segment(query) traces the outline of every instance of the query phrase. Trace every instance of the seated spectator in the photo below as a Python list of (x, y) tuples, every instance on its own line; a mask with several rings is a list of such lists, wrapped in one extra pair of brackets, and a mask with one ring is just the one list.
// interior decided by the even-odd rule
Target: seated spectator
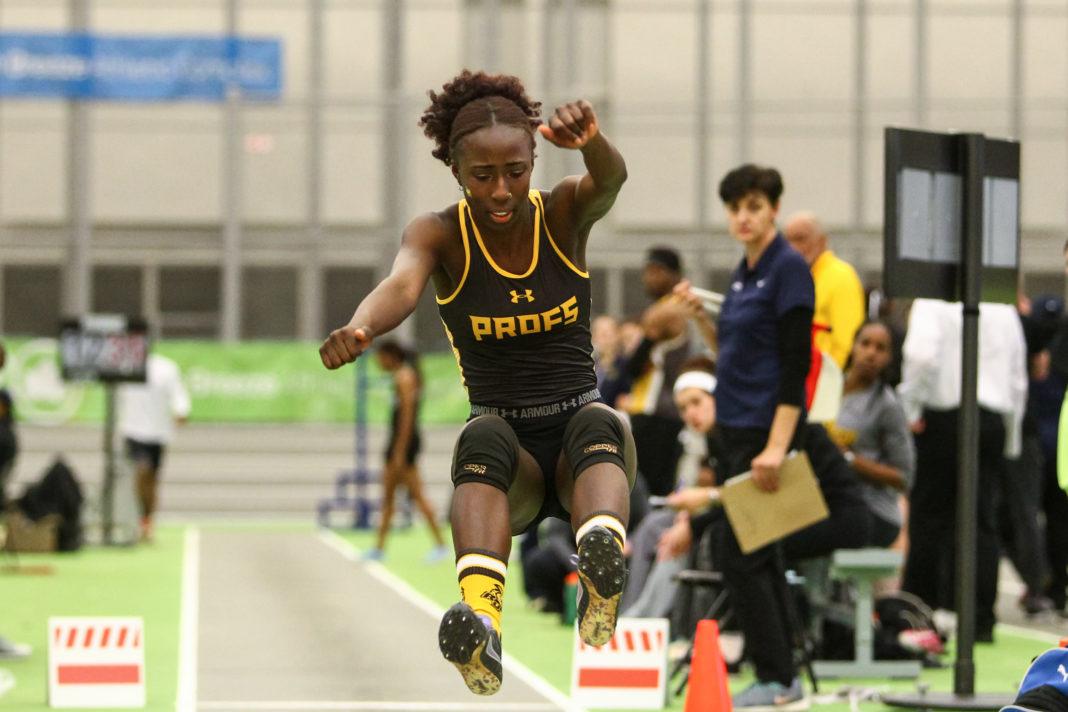
[(885, 378), (887, 369), (894, 359), (891, 329), (882, 321), (867, 321), (857, 332), (846, 368), (843, 400), (837, 421), (828, 427), (829, 434), (862, 482), (862, 493), (873, 514), (871, 544), (887, 548), (898, 538), (902, 525), (902, 514), (899, 502), (902, 493), (906, 492), (912, 480), (915, 458), (911, 434), (900, 402)]
[(598, 389), (601, 394), (601, 401), (612, 407), (619, 407), (618, 400), (630, 390), (630, 378), (626, 371), (626, 366), (629, 360), (628, 353), (624, 351), (623, 335), (619, 322), (615, 317), (608, 315), (600, 315), (593, 320), (591, 326), (591, 339), (594, 352), (594, 362)]
[[(664, 539), (664, 533), (677, 523), (686, 524), (689, 514), (671, 509), (659, 509), (647, 516), (628, 538), (629, 573), (622, 604), (624, 615), (631, 617), (666, 617), (674, 604), (676, 586), (673, 576), (687, 566), (686, 550), (675, 551)], [(709, 486), (715, 481), (714, 467), (718, 461), (718, 451), (709, 452), (706, 437), (714, 425), (714, 402), (711, 395), (715, 380), (711, 372), (714, 364), (707, 357), (697, 357), (683, 365), (683, 371), (672, 389), (685, 426), (679, 435), (682, 451), (676, 473), (680, 487)], [(686, 405), (691, 401), (706, 401), (710, 407), (696, 408)]]

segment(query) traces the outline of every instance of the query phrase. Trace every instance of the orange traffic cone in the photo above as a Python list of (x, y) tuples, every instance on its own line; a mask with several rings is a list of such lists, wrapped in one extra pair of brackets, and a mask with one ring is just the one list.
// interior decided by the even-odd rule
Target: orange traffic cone
[(726, 664), (720, 648), (718, 624), (716, 620), (700, 620), (697, 626), (684, 712), (731, 712), (732, 706), (728, 684)]

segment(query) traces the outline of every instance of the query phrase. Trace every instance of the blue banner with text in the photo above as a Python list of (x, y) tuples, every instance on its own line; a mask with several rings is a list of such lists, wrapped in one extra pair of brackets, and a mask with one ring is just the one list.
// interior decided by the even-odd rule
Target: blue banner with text
[(120, 36), (89, 33), (20, 33), (0, 32), (0, 97), (54, 98), (156, 102), (185, 100), (218, 102), (224, 100), (231, 89), (248, 99), (271, 100), (279, 98), (282, 87), (282, 46), (280, 40), (226, 36)]

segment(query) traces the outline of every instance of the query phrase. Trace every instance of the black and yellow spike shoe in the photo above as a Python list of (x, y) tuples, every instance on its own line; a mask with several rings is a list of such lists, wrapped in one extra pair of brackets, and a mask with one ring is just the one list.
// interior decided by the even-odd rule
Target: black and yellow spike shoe
[(578, 628), (581, 639), (588, 645), (601, 646), (607, 643), (614, 634), (619, 607), (626, 579), (626, 567), (621, 548), (610, 531), (604, 527), (596, 526), (586, 533), (579, 542), (578, 553), (579, 598), (577, 605)]
[(465, 683), (473, 693), (481, 695), (493, 695), (500, 689), (503, 675), (501, 639), (488, 618), (477, 615), (465, 602), (458, 602), (446, 611), (439, 628), (439, 647), (444, 658), (453, 664), (460, 671)]

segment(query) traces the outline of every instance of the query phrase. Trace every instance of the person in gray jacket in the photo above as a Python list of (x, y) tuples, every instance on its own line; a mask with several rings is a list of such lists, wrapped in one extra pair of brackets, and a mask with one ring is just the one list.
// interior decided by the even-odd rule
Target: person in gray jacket
[(879, 321), (867, 321), (858, 329), (847, 364), (841, 409), (834, 425), (828, 427), (829, 432), (864, 485), (863, 496), (873, 514), (871, 543), (875, 546), (888, 547), (898, 538), (902, 524), (902, 514), (899, 504), (900, 495), (911, 486), (915, 465), (914, 446), (903, 409), (894, 391), (885, 380), (885, 374), (893, 358), (893, 342), (889, 326)]

